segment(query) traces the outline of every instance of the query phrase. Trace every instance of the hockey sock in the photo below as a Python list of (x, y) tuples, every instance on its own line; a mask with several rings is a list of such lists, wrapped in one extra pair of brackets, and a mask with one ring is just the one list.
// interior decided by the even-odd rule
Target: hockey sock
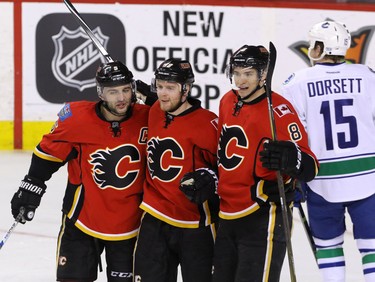
[(323, 277), (323, 281), (328, 282), (345, 282), (345, 261), (343, 247), (343, 235), (333, 239), (327, 240), (323, 240), (314, 238), (315, 243), (317, 247), (317, 253), (316, 253), (319, 269)]
[(375, 239), (357, 239), (357, 246), (361, 254), (362, 258), (362, 263), (363, 271), (365, 279), (366, 282), (375, 282)]

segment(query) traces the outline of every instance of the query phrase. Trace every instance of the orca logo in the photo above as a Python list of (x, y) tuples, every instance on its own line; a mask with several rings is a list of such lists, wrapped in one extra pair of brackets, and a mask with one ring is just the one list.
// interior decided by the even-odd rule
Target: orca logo
[[(72, 101), (86, 100), (97, 101), (98, 99), (95, 82), (95, 76), (98, 66), (105, 60), (92, 42), (70, 13), (53, 13), (45, 16), (38, 22), (36, 30), (36, 56), (35, 60), (36, 64), (36, 84), (38, 92), (43, 99), (51, 103), (64, 103)], [(82, 13), (81, 15), (101, 43), (115, 60), (119, 60), (126, 64), (125, 33), (124, 26), (118, 18), (109, 14), (86, 14)]]
[[(94, 62), (100, 61), (105, 63), (105, 60), (98, 50), (94, 45), (89, 37), (81, 27), (72, 31), (63, 26), (62, 25), (60, 32), (52, 37), (55, 47), (55, 53), (52, 60), (52, 71), (57, 80), (64, 85), (76, 88), (82, 92), (84, 89), (96, 86), (95, 78), (93, 75), (91, 78), (85, 79), (80, 78), (81, 71), (89, 67)], [(80, 45), (79, 45), (71, 52), (67, 54), (64, 51), (64, 41), (70, 40), (75, 41), (79, 40), (81, 39)], [(107, 44), (109, 38), (102, 33), (100, 27), (98, 27), (93, 32), (105, 48), (107, 48)]]
[(128, 144), (123, 145), (113, 149), (108, 148), (104, 150), (100, 149), (91, 154), (90, 157), (89, 163), (93, 166), (92, 171), (93, 178), (98, 187), (102, 189), (113, 188), (111, 189), (122, 190), (131, 186), (137, 178), (142, 165), (141, 162), (140, 153), (134, 145)]
[(244, 158), (244, 156), (237, 154), (236, 151), (237, 148), (246, 149), (248, 148), (248, 141), (246, 135), (241, 127), (237, 126), (231, 126), (223, 125), (219, 142), (218, 149), (218, 162), (220, 166), (227, 170), (233, 170), (237, 168), (242, 162)]
[(167, 182), (173, 181), (180, 173), (183, 166), (174, 164), (180, 160), (184, 160), (184, 155), (183, 151), (181, 147), (174, 139), (170, 138), (162, 139), (156, 138), (152, 138), (147, 142), (148, 165), (149, 171), (152, 178), (157, 178), (162, 181)]

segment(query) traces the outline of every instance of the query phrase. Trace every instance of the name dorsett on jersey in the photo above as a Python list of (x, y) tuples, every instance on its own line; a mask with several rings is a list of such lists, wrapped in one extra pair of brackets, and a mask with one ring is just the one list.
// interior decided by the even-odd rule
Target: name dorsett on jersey
[(363, 80), (362, 78), (342, 78), (338, 79), (327, 79), (310, 82), (307, 82), (307, 87), (309, 98), (333, 94), (360, 94), (363, 88), (362, 86)]

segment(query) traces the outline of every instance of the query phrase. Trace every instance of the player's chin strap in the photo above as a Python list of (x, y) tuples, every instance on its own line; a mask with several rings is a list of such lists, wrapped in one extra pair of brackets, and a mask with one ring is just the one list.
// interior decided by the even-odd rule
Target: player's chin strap
[[(237, 93), (236, 93), (238, 101), (237, 102), (235, 105), (233, 113), (233, 116), (237, 116), (239, 114), (240, 110), (242, 107), (244, 102), (243, 101), (247, 100), (249, 98), (256, 92), (262, 88), (263, 88), (264, 85), (260, 86), (260, 84), (259, 82), (258, 84), (249, 94), (244, 97), (239, 96)], [(260, 80), (258, 81), (260, 82)]]
[[(172, 112), (174, 112), (179, 109), (182, 105), (188, 101), (187, 95), (185, 101), (182, 101), (182, 98), (180, 101), (174, 108), (167, 112), (165, 112), (165, 124), (164, 128), (167, 128), (169, 124), (173, 121), (174, 117), (171, 113)], [(181, 92), (182, 96), (181, 97), (184, 95), (184, 91)]]

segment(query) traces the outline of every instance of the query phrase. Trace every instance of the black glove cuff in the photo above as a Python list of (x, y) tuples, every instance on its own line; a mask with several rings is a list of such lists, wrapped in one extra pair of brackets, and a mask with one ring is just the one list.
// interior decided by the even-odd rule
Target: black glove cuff
[(23, 190), (37, 195), (41, 197), (45, 193), (46, 187), (46, 186), (43, 182), (38, 179), (31, 176), (26, 175), (24, 179), (21, 182), (19, 188)]
[(214, 184), (215, 190), (216, 192), (218, 185), (218, 179), (217, 175), (215, 171), (209, 168), (199, 168), (201, 169), (197, 169), (197, 171), (202, 170), (203, 170), (207, 171), (212, 178)]

